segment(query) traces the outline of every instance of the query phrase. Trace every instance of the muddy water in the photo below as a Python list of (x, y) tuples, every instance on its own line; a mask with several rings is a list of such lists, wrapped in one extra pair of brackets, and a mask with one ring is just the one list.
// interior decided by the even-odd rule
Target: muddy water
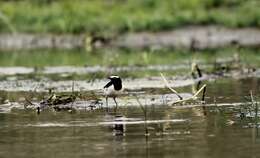
[[(252, 89), (254, 94), (258, 94), (259, 90), (260, 79), (255, 78), (239, 79), (220, 79), (213, 82), (208, 82), (206, 104), (207, 105), (214, 103), (226, 103), (226, 106), (218, 107), (208, 107), (204, 108), (191, 105), (186, 108), (176, 108), (161, 104), (152, 104), (147, 107), (147, 120), (148, 136), (145, 136), (144, 120), (144, 116), (143, 112), (139, 106), (121, 106), (116, 113), (124, 117), (117, 117), (112, 113), (108, 114), (104, 110), (86, 111), (82, 110), (71, 113), (66, 111), (62, 112), (54, 112), (50, 110), (42, 111), (39, 116), (32, 110), (25, 110), (22, 108), (15, 108), (8, 112), (0, 112), (0, 157), (64, 157), (157, 157), (198, 157), (202, 158), (213, 157), (257, 157), (260, 153), (259, 149), (260, 145), (260, 139), (258, 131), (254, 128), (249, 128), (249, 124), (254, 122), (254, 120), (238, 118), (239, 108), (228, 103), (241, 103), (245, 102), (244, 97), (249, 95), (249, 91)], [(16, 92), (1, 93), (1, 98), (7, 98), (12, 97), (14, 100), (26, 94), (13, 94)], [(177, 90), (183, 92), (191, 92), (192, 86), (188, 86)], [(171, 93), (165, 90), (163, 91), (156, 91), (154, 95), (165, 95)], [(149, 94), (146, 90), (143, 95), (150, 99)], [(185, 107), (185, 105), (175, 105), (178, 107)], [(8, 104), (4, 103), (1, 106)], [(131, 98), (125, 98), (131, 100)]]

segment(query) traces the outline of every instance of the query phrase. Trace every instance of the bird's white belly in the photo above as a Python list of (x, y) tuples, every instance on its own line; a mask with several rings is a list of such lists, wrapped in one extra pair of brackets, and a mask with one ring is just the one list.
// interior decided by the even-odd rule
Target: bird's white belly
[(121, 94), (123, 90), (122, 89), (120, 90), (115, 90), (113, 86), (106, 88), (104, 88), (104, 93), (105, 95), (110, 97), (114, 97)]

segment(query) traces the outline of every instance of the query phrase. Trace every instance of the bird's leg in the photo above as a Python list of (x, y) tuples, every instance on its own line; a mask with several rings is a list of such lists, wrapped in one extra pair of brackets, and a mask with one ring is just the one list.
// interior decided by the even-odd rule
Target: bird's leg
[(118, 103), (117, 105), (116, 97), (113, 97), (113, 99), (116, 105), (115, 109), (115, 113), (117, 111)]
[(106, 109), (108, 113), (108, 96), (106, 96)]
[(37, 109), (37, 113), (39, 116), (40, 112), (40, 107), (35, 108)]

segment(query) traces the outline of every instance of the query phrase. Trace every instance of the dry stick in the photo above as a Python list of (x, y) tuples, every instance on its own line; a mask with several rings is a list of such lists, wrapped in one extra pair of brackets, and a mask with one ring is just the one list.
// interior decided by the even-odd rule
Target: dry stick
[(161, 76), (164, 82), (168, 89), (169, 89), (175, 94), (179, 97), (180, 100), (184, 99), (178, 94), (178, 92), (169, 86), (169, 83), (166, 79), (162, 73), (160, 73)]
[(206, 84), (204, 84), (192, 97), (185, 99), (176, 101), (171, 103), (172, 104), (180, 103), (191, 100), (196, 100), (197, 95), (206, 87)]
[(206, 84), (203, 85), (192, 97), (185, 99), (184, 99), (179, 95), (177, 91), (170, 87), (168, 82), (162, 73), (160, 73), (161, 76), (166, 86), (181, 99), (172, 103), (173, 104), (179, 103), (191, 100), (195, 100), (198, 94), (203, 90), (205, 91)]
[(206, 87), (206, 84), (205, 84), (191, 97), (194, 99), (196, 99), (197, 95)]

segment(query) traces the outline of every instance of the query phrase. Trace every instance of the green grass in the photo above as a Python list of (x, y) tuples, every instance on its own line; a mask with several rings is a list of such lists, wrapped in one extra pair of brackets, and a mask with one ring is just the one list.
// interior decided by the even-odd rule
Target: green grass
[(112, 35), (125, 32), (152, 31), (158, 31), (171, 29), (188, 25), (203, 25), (214, 24), (223, 25), (229, 27), (260, 27), (260, 0), (165, 0), (161, 1), (155, 0), (110, 0), (106, 1), (102, 0), (40, 0), (37, 1), (33, 0), (13, 0), (11, 1), (0, 1), (0, 32), (10, 32), (15, 30), (18, 32), (55, 33), (100, 33), (104, 35)]
[(63, 51), (61, 50), (38, 50), (36, 51), (30, 51), (8, 52), (0, 52), (0, 66), (27, 66), (31, 67), (31, 66), (35, 67), (52, 66), (71, 65), (78, 66), (92, 66), (96, 65), (107, 66), (115, 66), (138, 65), (162, 64), (178, 63), (178, 59), (182, 59), (185, 55), (188, 59), (189, 54), (183, 53), (179, 54), (179, 53), (155, 52), (133, 52), (117, 50), (102, 50), (98, 52), (93, 53), (89, 53), (82, 50)]
[(0, 52), (0, 66), (18, 66), (39, 67), (50, 66), (62, 66), (66, 65), (79, 66), (93, 66), (97, 65), (104, 66), (121, 66), (152, 65), (179, 64), (183, 64), (190, 63), (193, 59), (198, 60), (204, 63), (213, 63), (216, 58), (220, 58), (225, 59), (233, 56), (235, 52), (239, 52), (241, 59), (244, 63), (249, 64), (253, 66), (260, 67), (260, 59), (259, 52), (260, 54), (260, 49), (250, 49), (246, 48), (239, 50), (235, 48), (224, 48), (226, 49), (209, 50), (205, 50), (194, 53), (189, 52), (189, 51), (171, 50), (145, 51), (129, 50), (101, 50), (94, 52), (90, 53), (83, 50), (72, 50), (68, 51), (56, 50), (38, 50), (10, 52)]

